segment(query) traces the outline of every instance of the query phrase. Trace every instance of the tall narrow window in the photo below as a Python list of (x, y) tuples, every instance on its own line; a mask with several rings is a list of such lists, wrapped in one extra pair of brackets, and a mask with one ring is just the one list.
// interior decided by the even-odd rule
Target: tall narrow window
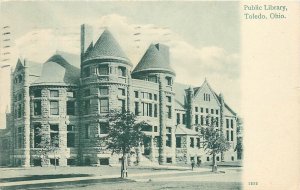
[(226, 130), (226, 140), (229, 141), (229, 132), (230, 131)]
[(119, 104), (119, 107), (123, 114), (126, 110), (125, 105), (125, 100), (120, 99), (118, 100)]
[(166, 134), (166, 145), (167, 147), (171, 147), (171, 134)]
[(226, 128), (229, 128), (229, 119), (226, 119)]
[(157, 117), (158, 115), (158, 108), (157, 104), (154, 104), (154, 117)]
[(148, 112), (150, 117), (152, 117), (152, 111), (153, 113), (152, 108), (152, 104), (150, 102), (148, 106), (149, 111), (150, 112)]
[(135, 102), (135, 115), (139, 115), (139, 102)]
[(39, 100), (35, 100), (34, 103), (34, 115), (41, 115), (41, 101)]
[(199, 116), (197, 115), (195, 115), (195, 124), (198, 124), (199, 122)]
[(157, 101), (157, 94), (154, 94), (154, 100)]
[(181, 137), (176, 137), (176, 148), (181, 148)]
[(67, 147), (75, 147), (75, 126), (73, 125), (67, 125)]
[(177, 118), (177, 124), (180, 124), (180, 113), (178, 113), (176, 114)]
[(233, 128), (233, 119), (231, 119), (231, 128)]
[(40, 124), (36, 124), (35, 126), (34, 124), (34, 148), (39, 148), (39, 147), (41, 143), (41, 126)]
[(57, 101), (50, 101), (50, 114), (53, 115), (59, 115), (59, 102)]
[(67, 115), (75, 115), (75, 102), (73, 101), (67, 101)]
[(57, 125), (50, 125), (50, 143), (52, 147), (59, 147), (59, 126)]
[(100, 99), (100, 112), (103, 113), (107, 113), (109, 110), (109, 103), (108, 99)]
[(198, 112), (198, 107), (195, 107), (195, 112)]
[(186, 114), (182, 114), (182, 124), (186, 124)]
[(194, 137), (190, 137), (190, 147), (192, 147), (193, 149), (194, 145)]
[(204, 123), (203, 115), (201, 115), (201, 122), (200, 120), (202, 126)]
[(171, 106), (167, 106), (167, 115), (169, 119), (172, 118)]
[(231, 131), (231, 140), (232, 142), (234, 138), (234, 134), (232, 129)]
[(200, 148), (200, 138), (197, 138), (197, 147)]

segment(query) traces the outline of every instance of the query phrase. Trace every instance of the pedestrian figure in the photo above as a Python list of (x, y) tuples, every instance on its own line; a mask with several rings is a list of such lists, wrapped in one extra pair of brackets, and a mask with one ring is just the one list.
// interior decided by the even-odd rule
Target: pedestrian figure
[(191, 164), (192, 168), (192, 170), (193, 172), (193, 168), (195, 167), (195, 161), (193, 159)]
[(197, 162), (197, 166), (200, 167), (201, 165), (201, 161), (202, 163), (201, 159), (198, 159)]

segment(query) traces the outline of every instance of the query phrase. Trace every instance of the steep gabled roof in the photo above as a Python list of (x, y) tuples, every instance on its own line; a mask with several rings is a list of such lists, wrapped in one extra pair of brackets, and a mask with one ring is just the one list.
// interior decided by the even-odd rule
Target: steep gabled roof
[(80, 70), (66, 61), (58, 52), (57, 53), (48, 59), (43, 65), (42, 73), (40, 77), (35, 81), (34, 80), (33, 85), (77, 85), (79, 81), (80, 74)]
[(116, 59), (120, 59), (125, 61), (129, 63), (127, 64), (131, 64), (128, 58), (118, 43), (112, 35), (108, 30), (104, 30), (104, 31), (99, 38), (93, 47), (91, 46), (89, 47), (84, 56), (84, 61), (96, 59), (109, 59), (111, 58)]
[(201, 90), (202, 89), (206, 86), (207, 86), (212, 93), (216, 100), (219, 105), (220, 105), (220, 100), (218, 96), (217, 96), (215, 92), (210, 86), (206, 79), (205, 80), (201, 86), (199, 87), (194, 88), (194, 97), (196, 97)]
[(175, 75), (175, 74), (174, 70), (170, 67), (170, 65), (164, 56), (159, 52), (158, 47), (153, 44), (151, 44), (145, 53), (140, 61), (134, 69), (132, 73), (134, 74), (135, 73), (145, 71), (150, 71), (167, 72), (172, 74)]

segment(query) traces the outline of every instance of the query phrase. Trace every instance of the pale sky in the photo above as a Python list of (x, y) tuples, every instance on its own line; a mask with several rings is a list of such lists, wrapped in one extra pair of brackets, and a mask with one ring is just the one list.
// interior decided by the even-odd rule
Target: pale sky
[[(240, 109), (240, 32), (239, 2), (233, 2), (0, 2), (1, 33), (3, 33), (3, 27), (8, 25), (11, 33), (12, 43), (11, 54), (11, 65), (15, 65), (15, 60), (18, 56), (43, 63), (57, 50), (79, 54), (80, 44), (80, 25), (84, 23), (91, 24), (94, 28), (94, 40), (98, 38), (104, 27), (108, 28), (112, 33), (134, 65), (136, 65), (150, 44), (160, 42), (169, 46), (172, 66), (176, 72), (176, 82), (200, 86), (206, 77), (212, 88), (218, 93), (223, 92), (226, 102), (238, 113)], [(1, 101), (1, 112), (5, 110)]]

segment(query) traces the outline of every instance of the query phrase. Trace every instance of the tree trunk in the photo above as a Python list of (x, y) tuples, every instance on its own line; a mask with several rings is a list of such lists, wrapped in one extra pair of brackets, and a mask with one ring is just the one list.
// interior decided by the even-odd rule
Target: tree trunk
[(125, 174), (126, 176), (127, 177), (128, 177), (127, 168), (127, 162), (126, 164), (127, 160), (127, 154), (123, 153), (122, 159), (121, 170), (121, 178), (125, 178)]
[(213, 161), (212, 168), (212, 172), (217, 172), (217, 168), (216, 155), (217, 154), (213, 153)]

